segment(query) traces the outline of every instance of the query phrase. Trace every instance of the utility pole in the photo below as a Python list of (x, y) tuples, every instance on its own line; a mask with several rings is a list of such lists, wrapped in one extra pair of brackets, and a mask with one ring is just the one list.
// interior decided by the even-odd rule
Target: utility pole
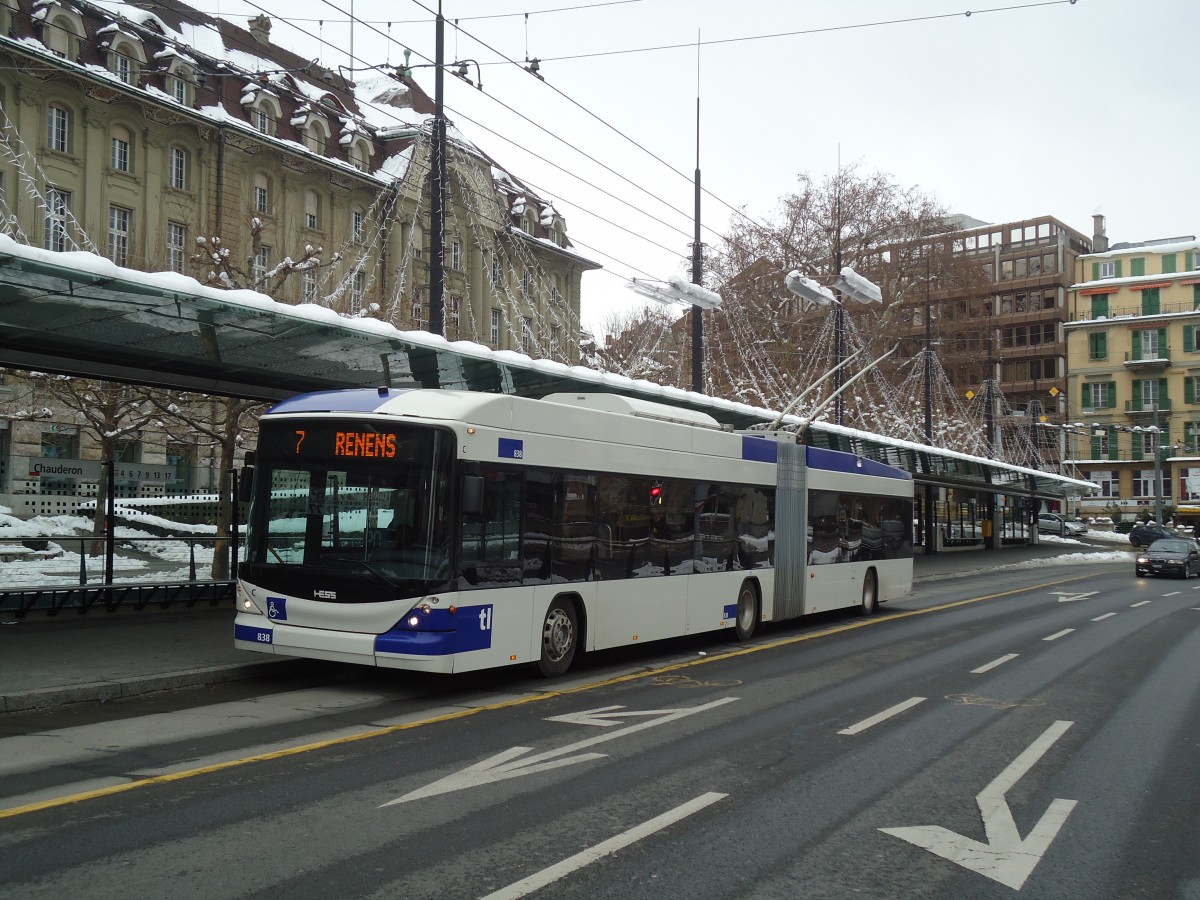
[[(701, 239), (701, 176), (699, 150), (700, 134), (700, 99), (697, 95), (696, 106), (696, 166), (694, 176), (694, 236), (692, 248), (692, 284), (702, 285), (703, 275), (703, 259)], [(691, 316), (692, 332), (691, 384), (693, 392), (702, 393), (704, 389), (703, 364), (704, 357), (703, 346), (703, 311), (699, 305), (693, 304)]]
[(444, 106), (444, 20), (439, 0), (435, 34), (436, 45), (435, 58), (435, 110), (431, 156), (431, 215), (430, 219), (431, 245), (428, 330), (435, 334), (444, 335), (444, 293), (445, 213), (444, 208), (446, 180), (446, 128)]

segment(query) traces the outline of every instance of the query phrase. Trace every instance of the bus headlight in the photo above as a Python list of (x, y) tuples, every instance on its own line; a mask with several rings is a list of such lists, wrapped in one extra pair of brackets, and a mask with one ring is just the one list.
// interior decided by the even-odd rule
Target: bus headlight
[(419, 617), (415, 613), (407, 618), (407, 623), (409, 627), (414, 628), (418, 627), (420, 621)]
[(250, 594), (239, 581), (236, 590), (235, 608), (240, 612), (250, 614), (263, 615), (262, 610), (259, 609), (252, 598)]

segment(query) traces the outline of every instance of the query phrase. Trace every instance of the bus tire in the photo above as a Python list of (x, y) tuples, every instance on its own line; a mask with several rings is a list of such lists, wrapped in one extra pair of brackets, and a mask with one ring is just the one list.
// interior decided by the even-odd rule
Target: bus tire
[(757, 629), (759, 618), (759, 609), (758, 594), (753, 581), (747, 580), (742, 583), (738, 595), (735, 614), (735, 637), (740, 642), (745, 642), (752, 638)]
[(864, 576), (862, 597), (860, 611), (864, 617), (873, 615), (878, 612), (879, 607), (878, 596), (878, 586), (876, 574), (874, 569), (869, 569)]
[(574, 603), (567, 599), (555, 598), (548, 609), (542, 627), (540, 645), (541, 649), (538, 667), (541, 674), (546, 677), (557, 677), (563, 675), (569, 668), (574, 658), (579, 640), (578, 616)]

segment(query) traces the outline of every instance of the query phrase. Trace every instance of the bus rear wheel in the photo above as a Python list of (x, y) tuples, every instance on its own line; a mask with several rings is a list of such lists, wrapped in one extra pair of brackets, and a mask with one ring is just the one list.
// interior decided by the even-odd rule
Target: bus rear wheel
[(735, 631), (737, 640), (742, 642), (747, 641), (754, 635), (758, 624), (758, 599), (756, 590), (751, 582), (747, 581), (742, 585), (738, 595), (735, 616)]
[(541, 650), (538, 668), (544, 677), (556, 677), (565, 673), (571, 665), (577, 649), (579, 631), (577, 616), (574, 605), (568, 601), (555, 599), (549, 607), (542, 627)]
[(860, 610), (863, 616), (871, 616), (878, 612), (879, 607), (878, 600), (878, 589), (876, 576), (874, 570), (868, 570), (864, 577), (862, 598)]

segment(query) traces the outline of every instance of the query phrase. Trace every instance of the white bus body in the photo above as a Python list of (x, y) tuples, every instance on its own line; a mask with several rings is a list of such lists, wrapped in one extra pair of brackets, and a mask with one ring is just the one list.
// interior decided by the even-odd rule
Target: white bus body
[(547, 675), (564, 671), (577, 650), (596, 650), (731, 627), (747, 638), (759, 623), (860, 605), (865, 611), (911, 590), (913, 481), (908, 473), (857, 456), (798, 445), (791, 433), (729, 432), (706, 415), (614, 395), (552, 395), (543, 399), (439, 390), (358, 391), (306, 395), (281, 403), (262, 418), (245, 558), (239, 567), (235, 645), (245, 650), (444, 673), (536, 662)]

